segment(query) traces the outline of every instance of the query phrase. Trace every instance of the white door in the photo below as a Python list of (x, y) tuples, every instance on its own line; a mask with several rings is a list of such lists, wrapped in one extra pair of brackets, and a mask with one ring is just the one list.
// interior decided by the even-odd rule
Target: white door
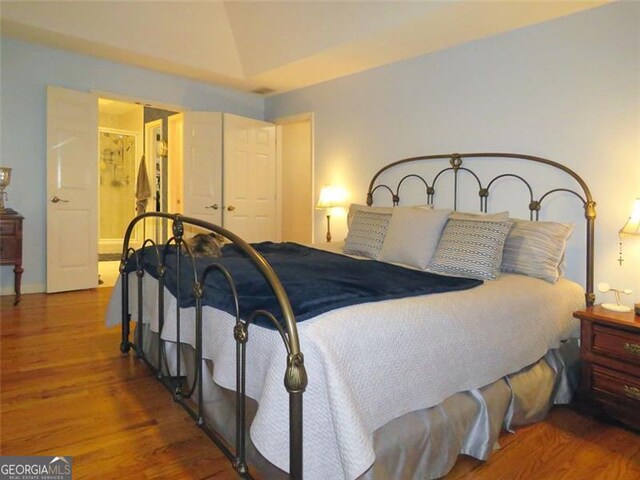
[(268, 240), (278, 241), (280, 236), (277, 204), (276, 151), (276, 128), (274, 124), (229, 114), (224, 114), (224, 159), (223, 176), (224, 198), (224, 226), (249, 242), (256, 242)]
[[(198, 218), (218, 225), (222, 225), (222, 114), (218, 112), (185, 112), (178, 115), (182, 116), (182, 152), (183, 196), (182, 213), (187, 216)], [(169, 145), (173, 139), (170, 132)]]
[(48, 87), (47, 94), (47, 293), (98, 287), (98, 161), (98, 98), (90, 94), (54, 87)]

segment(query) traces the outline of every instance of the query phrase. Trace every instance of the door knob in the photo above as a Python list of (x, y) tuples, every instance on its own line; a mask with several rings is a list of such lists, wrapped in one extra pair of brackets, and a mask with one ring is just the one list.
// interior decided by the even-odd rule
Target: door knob
[(217, 203), (209, 206), (205, 206), (206, 209), (210, 209), (217, 210), (219, 209), (219, 207)]
[(235, 206), (231, 205), (230, 204), (227, 208), (228, 211), (233, 211), (235, 210)]
[(61, 199), (56, 196), (52, 196), (50, 200), (52, 203), (56, 203), (61, 202), (67, 203), (70, 201), (62, 199)]

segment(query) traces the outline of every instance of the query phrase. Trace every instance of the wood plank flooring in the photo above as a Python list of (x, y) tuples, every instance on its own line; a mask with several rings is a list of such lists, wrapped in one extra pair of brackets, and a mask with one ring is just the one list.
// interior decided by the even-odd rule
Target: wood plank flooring
[[(182, 409), (172, 401), (168, 393), (132, 355), (122, 356), (118, 349), (120, 330), (104, 328), (104, 314), (111, 289), (103, 289), (48, 295), (40, 294), (24, 295), (21, 303), (14, 308), (11, 296), (0, 297), (1, 361), (0, 376), (0, 455), (61, 455), (74, 457), (74, 479), (109, 478), (232, 479), (236, 476), (228, 461)], [(584, 417), (565, 407), (553, 409), (546, 421), (500, 437), (502, 448), (486, 463), (462, 455), (446, 479), (450, 480), (469, 479), (640, 479), (640, 435)]]

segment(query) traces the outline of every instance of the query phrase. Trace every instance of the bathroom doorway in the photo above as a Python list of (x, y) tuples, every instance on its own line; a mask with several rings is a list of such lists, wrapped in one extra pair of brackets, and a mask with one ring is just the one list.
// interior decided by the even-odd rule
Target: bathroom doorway
[[(155, 108), (138, 103), (102, 98), (98, 102), (99, 120), (99, 149), (98, 153), (99, 175), (99, 225), (98, 266), (100, 286), (113, 286), (117, 280), (125, 230), (130, 222), (137, 214), (147, 211), (166, 211), (167, 167), (167, 118), (177, 112)], [(132, 246), (139, 246), (143, 238), (154, 235), (158, 242), (166, 238), (166, 225), (152, 225), (145, 221), (132, 234)]]

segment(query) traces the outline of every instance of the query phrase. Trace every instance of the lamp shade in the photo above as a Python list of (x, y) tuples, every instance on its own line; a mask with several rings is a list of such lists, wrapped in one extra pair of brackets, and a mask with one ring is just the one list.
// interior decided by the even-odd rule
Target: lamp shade
[(336, 187), (329, 185), (322, 187), (318, 203), (316, 206), (317, 209), (329, 209), (338, 206), (340, 199), (340, 192)]
[(623, 234), (636, 235), (640, 235), (640, 198), (635, 200), (634, 205), (631, 216), (627, 222), (619, 232)]

